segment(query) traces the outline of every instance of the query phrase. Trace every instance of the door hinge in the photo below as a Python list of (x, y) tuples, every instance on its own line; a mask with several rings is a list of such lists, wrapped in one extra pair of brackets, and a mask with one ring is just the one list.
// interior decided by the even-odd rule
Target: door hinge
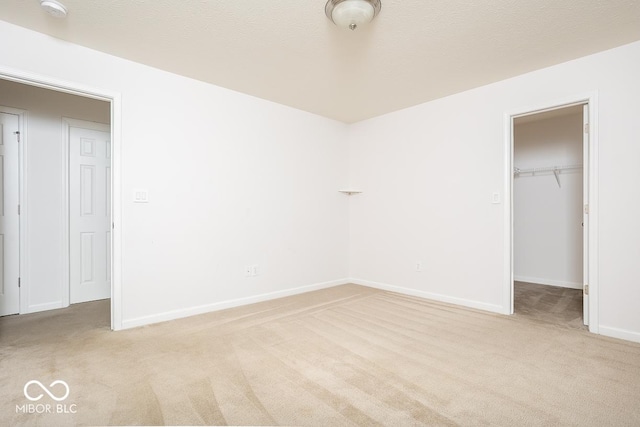
[(21, 213), (21, 207), (19, 203), (18, 208), (18, 215), (22, 214)]
[(584, 295), (588, 296), (589, 294), (589, 286), (590, 285), (586, 284), (584, 286)]
[(585, 204), (584, 207), (584, 212), (585, 214), (589, 214), (589, 204)]
[(584, 126), (584, 131), (585, 133), (589, 133), (590, 129), (589, 128), (589, 123), (586, 123)]
[(18, 281), (18, 286), (20, 289), (21, 285), (21, 279), (19, 276)]

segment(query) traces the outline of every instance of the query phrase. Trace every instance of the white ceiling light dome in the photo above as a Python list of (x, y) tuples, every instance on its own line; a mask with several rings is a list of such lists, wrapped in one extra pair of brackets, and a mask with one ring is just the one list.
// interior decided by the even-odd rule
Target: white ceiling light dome
[(330, 0), (326, 3), (325, 10), (327, 17), (339, 27), (353, 30), (372, 21), (375, 16), (381, 11), (381, 0)]
[(59, 2), (54, 0), (41, 0), (40, 4), (43, 9), (50, 15), (57, 18), (65, 18), (67, 14), (67, 11), (65, 6)]

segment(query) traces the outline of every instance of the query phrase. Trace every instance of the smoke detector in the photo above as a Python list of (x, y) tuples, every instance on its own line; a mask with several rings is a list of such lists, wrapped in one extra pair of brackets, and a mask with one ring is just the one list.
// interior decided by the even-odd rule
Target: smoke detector
[(59, 2), (55, 0), (41, 0), (40, 4), (43, 9), (50, 15), (56, 18), (65, 18), (67, 14), (67, 11), (65, 6)]

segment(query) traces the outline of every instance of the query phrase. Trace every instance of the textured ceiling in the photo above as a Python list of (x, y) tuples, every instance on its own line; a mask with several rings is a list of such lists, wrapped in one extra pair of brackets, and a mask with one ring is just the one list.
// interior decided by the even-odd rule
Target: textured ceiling
[(616, 0), (382, 0), (382, 13), (367, 27), (353, 31), (336, 28), (324, 15), (324, 0), (62, 0), (70, 12), (66, 20), (56, 20), (40, 10), (39, 0), (0, 0), (0, 19), (90, 48), (349, 123), (365, 119), (624, 44), (640, 39), (640, 1)]

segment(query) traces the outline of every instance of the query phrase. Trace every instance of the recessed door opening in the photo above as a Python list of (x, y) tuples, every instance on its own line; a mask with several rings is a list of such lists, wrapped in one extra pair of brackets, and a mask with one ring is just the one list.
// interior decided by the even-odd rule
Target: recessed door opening
[(595, 98), (590, 97), (582, 101), (571, 102), (554, 107), (509, 115), (508, 151), (509, 187), (508, 195), (510, 199), (508, 216), (510, 225), (509, 241), (510, 267), (507, 289), (511, 305), (511, 312), (539, 320), (581, 329), (588, 325), (591, 332), (598, 332), (590, 324), (597, 307), (590, 299), (590, 273), (594, 268), (592, 247), (596, 244), (590, 237), (596, 224), (591, 224), (590, 200), (594, 193), (595, 174), (592, 155), (595, 142), (591, 137), (592, 129), (590, 109)]
[(18, 111), (15, 125), (20, 127), (20, 153), (2, 152), (3, 161), (10, 169), (3, 174), (4, 201), (21, 206), (18, 221), (3, 217), (2, 231), (8, 233), (2, 256), (3, 265), (2, 282), (12, 283), (15, 274), (20, 285), (3, 294), (1, 315), (24, 314), (67, 307), (71, 304), (99, 300), (105, 301), (96, 305), (104, 314), (104, 326), (113, 328), (113, 308), (111, 304), (112, 248), (112, 143), (111, 136), (113, 107), (110, 101), (12, 80), (0, 79), (0, 85), (3, 96), (2, 103), (7, 111)]

